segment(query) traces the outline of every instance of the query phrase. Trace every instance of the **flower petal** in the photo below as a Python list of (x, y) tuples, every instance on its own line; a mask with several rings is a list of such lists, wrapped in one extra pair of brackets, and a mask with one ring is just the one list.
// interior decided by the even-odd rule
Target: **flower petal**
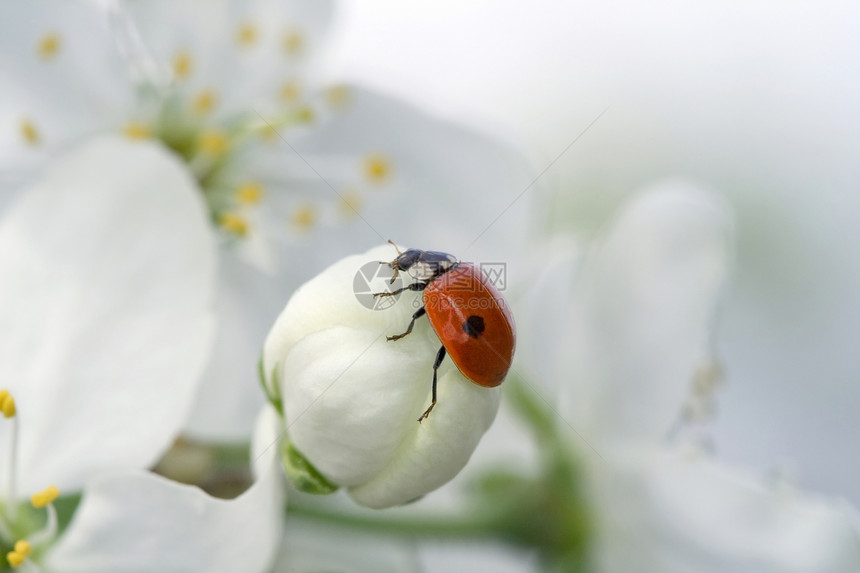
[(264, 573), (270, 567), (281, 538), (284, 506), (283, 483), (277, 463), (277, 447), (265, 449), (265, 443), (277, 440), (280, 424), (277, 414), (269, 408), (261, 414), (257, 435), (261, 447), (256, 447), (258, 479), (248, 490), (234, 500), (214, 499), (195, 487), (175, 483), (156, 475), (134, 470), (98, 479), (86, 488), (83, 500), (66, 532), (47, 558), (47, 568), (58, 573), (96, 573), (169, 571), (177, 573), (207, 571), (243, 571)]
[(293, 171), (305, 177), (323, 178), (334, 202), (347, 198), (350, 190), (359, 192), (363, 205), (355, 209), (361, 217), (353, 226), (360, 231), (361, 242), (351, 248), (369, 246), (389, 238), (412, 247), (450, 252), (465, 260), (514, 263), (526, 259), (526, 229), (536, 172), (521, 153), (506, 142), (465, 126), (429, 114), (400, 100), (358, 86), (341, 86), (347, 95), (345, 107), (311, 131), (281, 133), (294, 149), (279, 147), (271, 156), (271, 163), (298, 155), (314, 170)]
[(702, 190), (682, 182), (660, 184), (631, 201), (620, 213), (581, 271), (573, 313), (567, 319), (574, 330), (562, 389), (568, 419), (579, 421), (586, 438), (599, 441), (610, 439), (661, 440), (676, 421), (697, 368), (712, 357), (711, 339), (715, 306), (727, 276), (730, 256), (728, 215), (720, 202)]
[(121, 125), (134, 95), (125, 67), (116, 48), (104, 10), (98, 8), (95, 2), (58, 0), (35, 0), (31, 2), (5, 2), (0, 5), (0, 85), (4, 86), (0, 96), (0, 147), (1, 169), (20, 169), (44, 158), (44, 151), (58, 149), (81, 135)]
[(834, 573), (860, 570), (860, 529), (856, 511), (843, 502), (790, 490), (769, 487), (749, 474), (713, 461), (648, 450), (613, 458), (611, 466), (595, 464), (594, 494), (601, 516), (596, 554), (600, 572), (629, 571), (675, 573), (694, 571), (701, 573), (733, 573), (739, 571), (755, 571), (759, 573)]
[[(167, 0), (129, 1), (125, 4), (142, 39), (164, 76), (177, 79), (176, 86), (185, 94), (191, 96), (204, 90), (217, 94), (216, 117), (225, 117), (238, 112), (250, 113), (258, 100), (275, 101), (279, 96), (279, 86), (290, 80), (307, 82), (308, 64), (315, 61), (324, 45), (325, 34), (331, 19), (332, 1), (295, 0), (291, 2), (260, 0), (245, 2), (230, 0), (193, 0), (178, 2)], [(186, 61), (184, 71), (178, 74), (174, 71), (179, 58)]]
[(211, 311), (215, 266), (214, 243), (197, 185), (176, 159), (159, 147), (110, 136), (84, 143), (50, 166), (37, 183), (24, 192), (0, 226), (0, 270), (0, 381), (14, 393), (19, 407), (21, 429), (19, 482), (34, 492), (52, 484), (64, 489), (77, 489), (89, 475), (110, 468), (142, 468), (151, 464), (169, 444), (186, 418), (211, 346), (214, 324)]
[(264, 395), (260, 387), (258, 364), (265, 337), (273, 317), (282, 309), (285, 296), (295, 288), (298, 279), (289, 275), (268, 276), (238, 258), (235, 251), (221, 249), (219, 261), (219, 278), (216, 308), (220, 325), (215, 340), (215, 345), (187, 426), (183, 432), (200, 440), (229, 441), (244, 441), (251, 435), (254, 420), (264, 402)]

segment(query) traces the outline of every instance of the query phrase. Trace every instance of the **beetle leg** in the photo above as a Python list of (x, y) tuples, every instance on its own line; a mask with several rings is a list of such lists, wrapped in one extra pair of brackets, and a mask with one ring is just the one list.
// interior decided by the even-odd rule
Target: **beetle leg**
[(415, 321), (426, 313), (426, 309), (423, 305), (419, 310), (414, 313), (406, 331), (401, 334), (387, 337), (387, 341), (393, 341), (398, 340), (406, 336), (412, 332)]
[(427, 287), (427, 283), (420, 282), (416, 282), (401, 288), (388, 292), (373, 293), (373, 297), (394, 296), (400, 294), (401, 292), (409, 290), (414, 291), (422, 291)]
[(437, 371), (446, 354), (446, 350), (443, 344), (440, 348), (437, 354), (433, 367), (432, 397), (431, 404), (418, 420), (419, 423), (428, 416), (436, 404), (437, 400)]

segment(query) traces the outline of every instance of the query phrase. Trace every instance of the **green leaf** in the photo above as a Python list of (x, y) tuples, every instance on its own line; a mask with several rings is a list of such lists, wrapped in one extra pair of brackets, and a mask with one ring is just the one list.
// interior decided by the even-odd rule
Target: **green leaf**
[(284, 439), (281, 451), (281, 460), (286, 474), (294, 487), (301, 492), (312, 494), (331, 494), (338, 490), (339, 486), (333, 484), (324, 478), (319, 472), (292, 444), (289, 440)]

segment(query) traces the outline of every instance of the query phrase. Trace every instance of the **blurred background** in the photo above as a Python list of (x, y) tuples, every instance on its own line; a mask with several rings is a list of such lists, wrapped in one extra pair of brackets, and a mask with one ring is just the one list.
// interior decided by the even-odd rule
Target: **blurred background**
[(625, 196), (653, 181), (669, 177), (684, 177), (726, 197), (736, 216), (737, 259), (730, 293), (719, 320), (719, 349), (725, 363), (728, 384), (720, 395), (715, 429), (718, 452), (727, 459), (763, 469), (784, 467), (813, 489), (843, 494), (860, 504), (860, 467), (853, 438), (860, 432), (860, 352), (860, 263), (856, 249), (860, 223), (860, 110), (860, 41), (856, 33), (860, 6), (851, 2), (629, 2), (485, 1), (432, 3), (364, 0), (343, 4), (335, 34), (333, 76), (357, 78), (422, 103), (437, 112), (501, 129), (532, 153), (538, 166), (547, 166), (598, 116), (603, 116), (543, 175), (564, 209), (556, 210), (551, 227), (584, 237), (595, 231)]

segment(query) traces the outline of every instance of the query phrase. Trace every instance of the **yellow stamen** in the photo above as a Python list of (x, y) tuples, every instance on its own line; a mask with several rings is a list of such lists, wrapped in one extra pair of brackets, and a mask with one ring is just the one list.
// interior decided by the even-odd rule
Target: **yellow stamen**
[(173, 72), (176, 79), (180, 79), (181, 80), (186, 78), (191, 74), (193, 67), (193, 61), (190, 55), (184, 51), (179, 51), (174, 57), (172, 63)]
[(305, 123), (309, 124), (314, 122), (315, 118), (315, 114), (314, 109), (309, 106), (304, 106), (296, 111), (296, 120), (301, 123)]
[(325, 99), (329, 106), (335, 109), (341, 110), (348, 106), (351, 100), (351, 93), (349, 87), (342, 85), (335, 85), (337, 86), (332, 86), (325, 90)]
[(383, 182), (390, 177), (390, 174), (392, 169), (389, 160), (385, 157), (379, 154), (373, 154), (366, 158), (364, 168), (366, 177), (372, 182), (377, 183)]
[(197, 113), (203, 115), (207, 114), (212, 111), (217, 103), (217, 95), (214, 91), (208, 90), (204, 90), (195, 97), (192, 103), (193, 110)]
[(249, 181), (240, 185), (236, 193), (236, 198), (241, 204), (248, 205), (256, 204), (260, 202), (264, 193), (263, 185), (255, 181)]
[(302, 33), (297, 29), (290, 29), (285, 32), (282, 41), (282, 47), (287, 54), (295, 56), (302, 52), (304, 47), (304, 38)]
[(360, 194), (356, 191), (350, 190), (342, 194), (338, 206), (340, 215), (344, 218), (350, 218), (355, 217), (360, 209), (362, 208), (363, 200)]
[(0, 411), (6, 419), (11, 418), (15, 416), (17, 411), (14, 398), (9, 392), (4, 390), (4, 394), (0, 403)]
[(44, 60), (49, 60), (55, 57), (59, 52), (61, 45), (61, 37), (56, 33), (51, 32), (41, 37), (38, 42), (36, 48), (36, 52), (39, 57)]
[(123, 127), (123, 134), (128, 138), (134, 140), (141, 140), (151, 138), (151, 130), (149, 126), (140, 122), (130, 121)]
[(212, 156), (220, 156), (226, 154), (229, 149), (229, 140), (226, 134), (219, 130), (210, 130), (202, 133), (199, 138), (198, 145), (201, 151), (206, 154)]
[(25, 540), (20, 540), (16, 542), (14, 549), (13, 551), (26, 557), (31, 553), (31, 547), (29, 542)]
[(226, 212), (219, 215), (218, 220), (219, 226), (224, 230), (240, 237), (243, 237), (247, 234), (249, 226), (245, 219), (241, 216), (235, 213), (230, 212)]
[(297, 101), (301, 94), (301, 89), (299, 83), (295, 80), (289, 80), (282, 85), (279, 92), (280, 98), (284, 103), (293, 103)]
[(242, 47), (249, 47), (256, 43), (258, 35), (256, 27), (250, 23), (244, 23), (237, 29), (236, 40)]
[(31, 504), (36, 508), (43, 508), (52, 503), (60, 496), (60, 490), (55, 486), (50, 486), (45, 489), (31, 496)]
[(19, 566), (26, 560), (26, 556), (19, 553), (15, 551), (7, 552), (6, 558), (10, 566), (14, 568)]
[(35, 146), (39, 144), (41, 140), (41, 137), (38, 129), (34, 123), (28, 119), (25, 119), (20, 122), (20, 134), (26, 143), (31, 146)]
[(317, 219), (317, 213), (313, 204), (309, 203), (301, 206), (292, 213), (291, 220), (292, 226), (297, 230), (301, 232), (307, 231), (309, 229), (314, 225)]
[(269, 143), (275, 141), (278, 137), (278, 132), (274, 128), (269, 125), (265, 125), (260, 128), (258, 132), (262, 140)]

